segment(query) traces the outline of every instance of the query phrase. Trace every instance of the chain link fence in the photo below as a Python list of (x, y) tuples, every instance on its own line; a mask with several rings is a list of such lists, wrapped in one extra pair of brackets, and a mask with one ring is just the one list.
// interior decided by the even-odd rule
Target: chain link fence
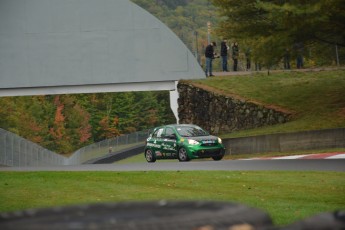
[(128, 148), (137, 144), (145, 141), (148, 135), (148, 131), (143, 131), (121, 136), (115, 138), (109, 139), (83, 147), (75, 152), (69, 157), (65, 157), (44, 148), (13, 133), (0, 128), (0, 165), (21, 167), (24, 166), (42, 166), (65, 165), (75, 165), (82, 164), (87, 161), (98, 157), (105, 156), (106, 154)]
[(120, 150), (129, 148), (138, 144), (138, 143), (142, 143), (147, 139), (148, 135), (148, 131), (140, 131), (142, 132), (137, 132), (130, 134), (119, 136), (115, 138), (109, 139), (86, 146), (74, 152), (72, 156), (68, 158), (68, 165), (78, 165), (95, 158), (101, 157), (109, 153), (118, 151)]

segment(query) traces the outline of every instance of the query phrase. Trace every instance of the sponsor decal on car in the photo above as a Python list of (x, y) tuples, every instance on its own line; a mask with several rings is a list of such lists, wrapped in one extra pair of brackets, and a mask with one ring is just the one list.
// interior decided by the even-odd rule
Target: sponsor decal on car
[(167, 145), (163, 143), (162, 145), (162, 149), (164, 150), (168, 150), (175, 151), (175, 148), (176, 144), (173, 145), (175, 146)]
[(175, 142), (176, 144), (176, 140), (168, 139), (164, 139), (165, 142)]
[(161, 145), (153, 143), (147, 143), (147, 146), (156, 148), (160, 148), (161, 146)]

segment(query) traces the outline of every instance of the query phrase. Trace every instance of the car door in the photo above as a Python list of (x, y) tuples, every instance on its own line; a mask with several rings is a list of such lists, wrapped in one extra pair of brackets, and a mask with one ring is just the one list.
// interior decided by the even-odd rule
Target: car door
[(148, 144), (152, 150), (156, 157), (157, 158), (161, 158), (163, 157), (162, 150), (162, 140), (164, 129), (165, 128), (160, 128), (156, 130), (155, 131), (152, 135), (152, 138), (150, 139), (150, 143)]
[(166, 127), (164, 133), (164, 137), (162, 140), (162, 145), (161, 143), (163, 155), (167, 158), (176, 158), (177, 156), (177, 147), (176, 134), (173, 128), (169, 127)]

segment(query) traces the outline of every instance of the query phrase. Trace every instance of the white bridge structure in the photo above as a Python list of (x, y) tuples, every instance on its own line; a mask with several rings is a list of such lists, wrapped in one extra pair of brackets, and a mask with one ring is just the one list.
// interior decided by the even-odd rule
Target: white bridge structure
[(142, 91), (169, 90), (171, 94), (171, 105), (178, 122), (177, 107), (177, 97), (176, 82), (181, 79), (197, 79), (206, 78), (204, 73), (194, 56), (178, 37), (165, 25), (149, 13), (128, 0), (0, 0), (0, 96), (48, 95), (59, 94)]

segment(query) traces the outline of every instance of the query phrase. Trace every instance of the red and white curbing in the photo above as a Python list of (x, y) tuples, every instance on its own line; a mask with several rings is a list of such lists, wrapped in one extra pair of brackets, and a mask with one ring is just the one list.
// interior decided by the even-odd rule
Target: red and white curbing
[(345, 153), (321, 153), (319, 154), (315, 154), (297, 155), (288, 156), (276, 157), (265, 157), (259, 158), (243, 159), (246, 160), (280, 160), (299, 159), (345, 159)]

